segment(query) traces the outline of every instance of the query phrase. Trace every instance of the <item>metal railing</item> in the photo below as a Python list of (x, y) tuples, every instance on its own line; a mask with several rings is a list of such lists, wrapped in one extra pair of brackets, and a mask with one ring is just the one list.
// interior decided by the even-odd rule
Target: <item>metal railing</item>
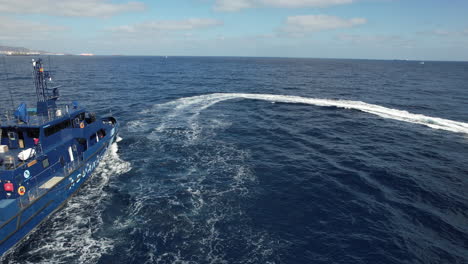
[[(29, 121), (26, 123), (29, 125), (39, 126), (54, 120), (65, 116), (69, 116), (74, 110), (68, 105), (57, 105), (57, 107), (49, 109), (47, 115), (37, 115), (35, 111), (28, 111), (29, 115)], [(0, 124), (5, 125), (10, 125), (27, 124), (20, 120), (14, 115), (14, 111), (7, 111), (2, 115), (0, 115)]]
[[(64, 164), (63, 169), (56, 165), (61, 165), (60, 160), (51, 165), (40, 173), (29, 179), (30, 182), (33, 187), (23, 196), (19, 196), (19, 202), (21, 207), (24, 208), (47, 192), (48, 192), (50, 188), (41, 188), (43, 184), (44, 184), (48, 181), (54, 177), (66, 177), (74, 171), (83, 164), (82, 158), (78, 158), (72, 162), (67, 162), (69, 163)], [(52, 169), (50, 177), (39, 181), (39, 176)]]
[(64, 175), (67, 176), (70, 174), (83, 164), (83, 159), (81, 155), (80, 157), (79, 157), (73, 161), (67, 163), (64, 167)]

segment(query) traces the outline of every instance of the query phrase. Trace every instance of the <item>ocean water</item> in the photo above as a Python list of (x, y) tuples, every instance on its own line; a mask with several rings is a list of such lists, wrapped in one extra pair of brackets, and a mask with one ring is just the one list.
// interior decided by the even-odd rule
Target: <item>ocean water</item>
[[(320, 263), (468, 263), (468, 62), (442, 62), (388, 61), (256, 58), (154, 57), (51, 57), (50, 64), (61, 87), (62, 102), (77, 100), (99, 115), (112, 113), (121, 123), (120, 141), (115, 144), (92, 178), (68, 204), (2, 260), (7, 263)], [(15, 103), (34, 99), (29, 61), (30, 57), (6, 57), (1, 82), (1, 108), (10, 106), (8, 90), (12, 91)]]

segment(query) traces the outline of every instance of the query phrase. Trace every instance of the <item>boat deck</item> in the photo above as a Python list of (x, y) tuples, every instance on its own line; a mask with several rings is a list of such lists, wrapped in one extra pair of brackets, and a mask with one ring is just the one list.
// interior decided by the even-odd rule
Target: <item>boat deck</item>
[[(25, 162), (19, 160), (18, 156), (20, 152), (26, 150), (24, 149), (10, 149), (6, 152), (2, 153), (0, 153), (0, 171), (6, 171), (13, 170), (25, 164)], [(12, 163), (7, 163), (8, 158), (12, 159)]]

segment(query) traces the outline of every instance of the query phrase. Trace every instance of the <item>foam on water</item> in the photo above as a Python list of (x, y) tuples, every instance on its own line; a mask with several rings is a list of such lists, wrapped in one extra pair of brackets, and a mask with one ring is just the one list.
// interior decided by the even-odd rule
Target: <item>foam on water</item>
[[(37, 263), (37, 257), (40, 256), (47, 258), (47, 263), (94, 263), (105, 253), (112, 249), (113, 245), (113, 240), (95, 236), (95, 232), (99, 230), (102, 225), (102, 212), (104, 209), (102, 202), (108, 195), (103, 189), (107, 184), (111, 177), (128, 172), (131, 168), (130, 163), (122, 160), (117, 153), (118, 149), (117, 143), (113, 143), (91, 177), (79, 193), (70, 200), (67, 205), (42, 226), (40, 232), (36, 232), (30, 235), (29, 239), (19, 245), (19, 250), (13, 254), (27, 254), (20, 257), (28, 263)], [(24, 246), (28, 247), (26, 253), (20, 248)], [(16, 263), (13, 260), (6, 263)]]
[[(145, 238), (143, 242), (144, 246), (150, 249), (146, 252), (144, 263), (229, 263), (222, 249), (226, 247), (228, 242), (218, 227), (234, 220), (243, 223), (243, 229), (236, 232), (237, 238), (243, 240), (245, 244), (252, 248), (263, 248), (267, 251), (272, 250), (267, 247), (268, 235), (256, 232), (248, 225), (238, 202), (243, 200), (248, 194), (247, 185), (255, 181), (254, 175), (243, 165), (232, 165), (231, 162), (236, 160), (243, 164), (247, 157), (244, 152), (228, 146), (219, 145), (214, 147), (212, 142), (208, 140), (207, 144), (212, 151), (194, 154), (191, 160), (182, 162), (181, 167), (188, 167), (185, 174), (177, 175), (170, 175), (169, 179), (157, 184), (156, 175), (146, 175), (147, 179), (143, 180), (135, 189), (138, 194), (134, 198), (130, 214), (133, 221), (126, 223), (126, 227), (131, 229), (130, 233), (141, 233)], [(129, 254), (135, 251), (140, 245), (135, 244), (128, 247)], [(190, 255), (191, 250), (197, 251), (196, 260), (189, 260), (195, 257)], [(177, 148), (185, 148), (184, 142), (179, 142)], [(185, 243), (179, 243), (178, 237), (183, 237)], [(156, 219), (164, 219), (160, 223)]]
[[(212, 122), (199, 118), (202, 111), (220, 102), (237, 99), (244, 99), (296, 104), (303, 104), (326, 107), (334, 107), (357, 110), (376, 115), (383, 118), (423, 125), (435, 129), (458, 133), (468, 134), (468, 123), (427, 116), (357, 101), (321, 99), (293, 96), (265, 94), (226, 93), (216, 93), (182, 98), (158, 105), (142, 112), (145, 122), (138, 120), (129, 123), (129, 129), (135, 132), (139, 131), (149, 135), (148, 139), (158, 141), (163, 144), (179, 145), (180, 148), (197, 148), (202, 145), (217, 145), (208, 153), (200, 153), (207, 156), (201, 159), (207, 165), (195, 164), (178, 183), (185, 192), (190, 195), (190, 200), (184, 203), (176, 199), (172, 201), (175, 207), (183, 206), (192, 213), (183, 215), (184, 219), (189, 222), (191, 232), (198, 233), (202, 238), (199, 242), (199, 247), (204, 249), (207, 254), (204, 261), (208, 263), (228, 263), (229, 259), (222, 250), (215, 251), (227, 243), (218, 226), (233, 219), (240, 219), (240, 228), (245, 227), (239, 234), (244, 242), (247, 246), (250, 259), (244, 259), (240, 262), (250, 263), (270, 261), (278, 249), (279, 242), (268, 233), (251, 229), (248, 224), (250, 220), (245, 216), (242, 208), (232, 204), (230, 208), (224, 206), (231, 193), (236, 193), (240, 200), (249, 200), (249, 189), (256, 181), (255, 175), (250, 172), (248, 166), (241, 162), (242, 166), (234, 167), (231, 161), (239, 158), (242, 151), (211, 140), (210, 133), (215, 134), (226, 124), (222, 122)], [(180, 250), (171, 252), (162, 252), (156, 259), (152, 257), (150, 262), (163, 263), (173, 262), (180, 263), (189, 263)], [(210, 167), (219, 170), (225, 170), (230, 181), (222, 187), (204, 183), (213, 176)], [(158, 236), (167, 237), (173, 237), (186, 231), (173, 226), (170, 232), (161, 232)], [(196, 218), (205, 211), (209, 211), (211, 215), (202, 223)], [(147, 201), (143, 201), (135, 214), (140, 214), (140, 210)], [(157, 250), (158, 246), (150, 243), (149, 247), (153, 247)], [(279, 247), (290, 247), (283, 242)], [(238, 153), (231, 158), (228, 153)], [(180, 215), (173, 216), (180, 221)], [(196, 157), (192, 161), (198, 161)]]
[[(134, 197), (131, 215), (138, 224), (130, 232), (144, 233), (144, 245), (151, 249), (145, 258), (146, 263), (230, 263), (233, 257), (228, 254), (231, 242), (236, 240), (246, 253), (244, 257), (238, 257), (237, 262), (250, 263), (267, 263), (274, 255), (279, 243), (266, 232), (253, 228), (249, 218), (242, 207), (242, 203), (249, 200), (252, 194), (250, 189), (257, 184), (257, 179), (247, 164), (251, 156), (248, 152), (213, 138), (222, 129), (229, 126), (229, 121), (214, 119), (205, 120), (200, 117), (202, 110), (226, 99), (218, 98), (195, 97), (176, 100), (168, 103), (157, 105), (140, 113), (143, 119), (130, 122), (126, 128), (132, 132), (139, 133), (153, 143), (145, 142), (144, 144), (156, 153), (163, 153), (174, 158), (180, 172), (159, 176), (168, 179), (161, 182), (154, 179), (155, 175), (148, 175), (146, 180), (139, 179), (137, 190), (139, 195)], [(165, 219), (159, 228), (152, 228), (152, 219)], [(226, 233), (225, 227), (234, 223), (239, 228), (234, 232)], [(158, 230), (157, 234), (141, 230), (144, 227)], [(187, 243), (179, 243), (178, 237), (182, 237)], [(148, 208), (155, 208), (155, 212), (149, 212)], [(134, 247), (129, 247), (129, 252), (134, 251)], [(194, 257), (193, 250), (198, 252)], [(171, 155), (174, 150), (177, 154)], [(144, 164), (155, 163), (150, 161)]]
[[(170, 121), (175, 116), (180, 116), (184, 114), (189, 114), (191, 119), (197, 118), (201, 111), (213, 105), (223, 101), (235, 99), (248, 99), (268, 101), (272, 102), (308, 104), (317, 106), (334, 107), (357, 110), (373, 114), (385, 118), (423, 125), (433, 128), (452, 132), (468, 134), (468, 123), (459, 122), (440, 118), (427, 116), (420, 114), (414, 114), (407, 111), (388, 108), (381, 106), (358, 101), (309, 98), (305, 97), (284, 95), (262, 94), (232, 93), (215, 93), (211, 94), (182, 98), (162, 105), (155, 106), (159, 108), (164, 107), (169, 107), (173, 108), (172, 113), (165, 118), (170, 122), (163, 122), (156, 130), (161, 131), (167, 126), (175, 125)], [(196, 129), (196, 125), (193, 123), (192, 127)]]

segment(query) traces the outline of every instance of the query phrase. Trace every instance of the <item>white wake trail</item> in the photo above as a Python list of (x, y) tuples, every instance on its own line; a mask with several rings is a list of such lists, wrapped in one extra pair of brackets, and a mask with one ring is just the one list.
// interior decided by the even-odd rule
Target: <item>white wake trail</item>
[[(414, 114), (407, 111), (394, 109), (366, 103), (361, 101), (322, 99), (283, 95), (265, 94), (231, 93), (214, 93), (205, 95), (181, 98), (161, 105), (157, 105), (158, 108), (163, 107), (169, 107), (173, 109), (168, 118), (179, 116), (183, 114), (192, 114), (191, 120), (199, 115), (201, 111), (213, 105), (223, 101), (235, 99), (247, 99), (268, 101), (273, 102), (305, 104), (328, 107), (334, 107), (358, 110), (379, 116), (385, 118), (423, 125), (433, 128), (452, 132), (468, 134), (468, 123), (461, 122), (435, 117), (426, 116), (421, 114)], [(168, 125), (164, 123), (156, 129), (161, 131)]]

